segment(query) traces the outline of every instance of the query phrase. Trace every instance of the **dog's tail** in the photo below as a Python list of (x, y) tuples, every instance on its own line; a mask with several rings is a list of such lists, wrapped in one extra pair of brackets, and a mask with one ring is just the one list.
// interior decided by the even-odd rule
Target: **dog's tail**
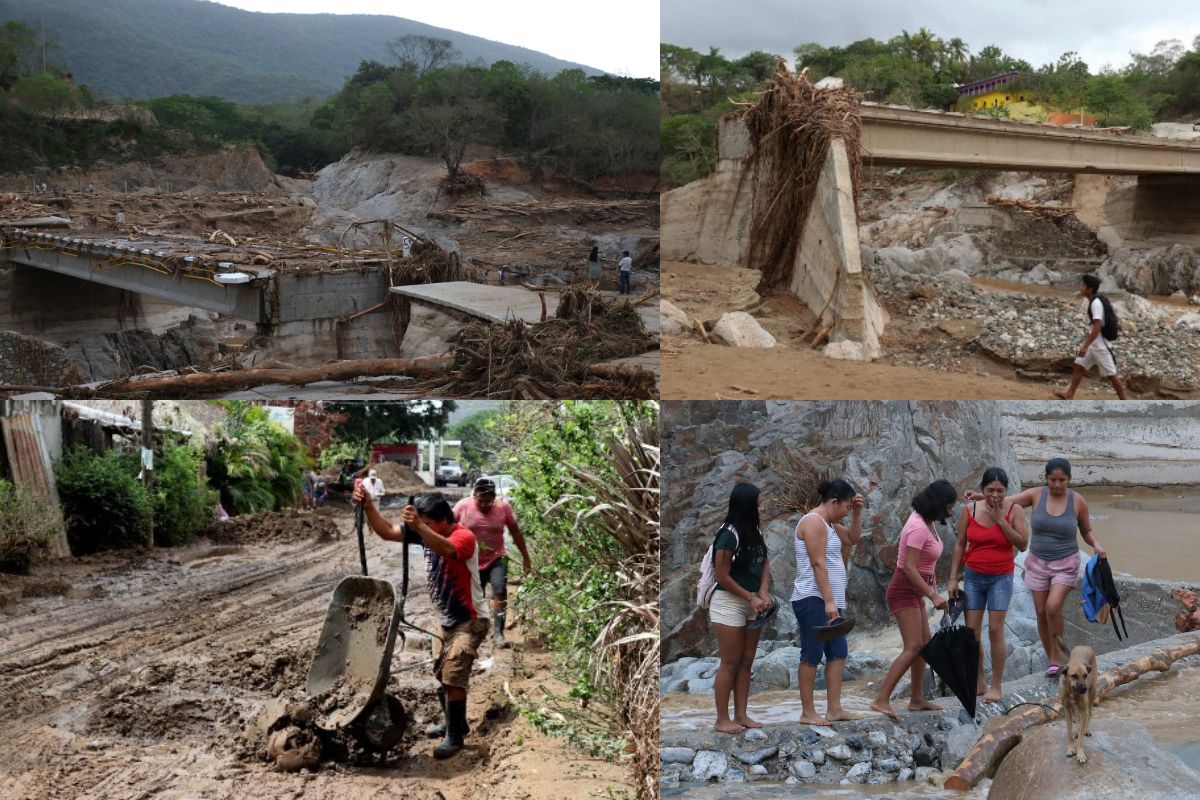
[(1061, 635), (1057, 634), (1054, 637), (1055, 644), (1059, 651), (1060, 657), (1061, 659), (1065, 660), (1069, 659), (1069, 653), (1070, 651)]

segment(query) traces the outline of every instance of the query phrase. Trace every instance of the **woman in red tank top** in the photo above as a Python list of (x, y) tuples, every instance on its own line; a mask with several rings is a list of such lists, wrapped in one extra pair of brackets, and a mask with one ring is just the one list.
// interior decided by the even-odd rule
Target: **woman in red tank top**
[(1012, 592), (1015, 550), (1025, 551), (1029, 540), (1023, 511), (1007, 497), (1008, 478), (1004, 470), (994, 466), (985, 471), (981, 481), (984, 501), (968, 504), (959, 520), (957, 540), (952, 557), (948, 592), (952, 598), (958, 594), (958, 577), (960, 566), (964, 569), (965, 621), (981, 643), (983, 614), (988, 611), (988, 631), (991, 653), (992, 682), (986, 689), (982, 651), (979, 659), (977, 692), (987, 702), (999, 702), (1002, 692), (1001, 687), (1007, 648), (1004, 636), (1006, 615)]

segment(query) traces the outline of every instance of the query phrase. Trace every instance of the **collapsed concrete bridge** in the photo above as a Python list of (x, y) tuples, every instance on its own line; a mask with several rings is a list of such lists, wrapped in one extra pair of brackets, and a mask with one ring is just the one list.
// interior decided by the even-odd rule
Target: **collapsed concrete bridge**
[[(1109, 132), (1084, 130), (863, 103), (860, 156), (867, 165), (880, 166), (1068, 172), (1080, 175), (1131, 175), (1139, 177), (1132, 199), (1122, 211), (1131, 228), (1161, 236), (1200, 235), (1200, 165), (1200, 144)], [(832, 316), (831, 343), (852, 342), (826, 351), (844, 357), (871, 358), (879, 354), (879, 339), (888, 317), (864, 277), (849, 156), (841, 139), (833, 140), (806, 220), (788, 288), (815, 313)], [(703, 263), (747, 266), (752, 215), (757, 185), (743, 169), (752, 147), (747, 129), (738, 117), (721, 119), (718, 131), (718, 162), (715, 174), (662, 195), (661, 206), (665, 259)]]

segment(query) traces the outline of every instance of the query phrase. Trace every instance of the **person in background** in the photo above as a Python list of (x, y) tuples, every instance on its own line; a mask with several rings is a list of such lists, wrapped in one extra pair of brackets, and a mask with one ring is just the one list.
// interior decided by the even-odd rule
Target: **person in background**
[(598, 247), (593, 246), (588, 257), (588, 279), (593, 282), (594, 287), (598, 287), (602, 279), (603, 273)]
[(937, 480), (915, 496), (912, 502), (912, 511), (900, 534), (896, 568), (886, 591), (886, 602), (889, 610), (895, 617), (901, 633), (903, 648), (880, 685), (870, 708), (895, 720), (900, 719), (890, 706), (891, 694), (906, 670), (911, 670), (911, 698), (907, 708), (911, 711), (942, 709), (925, 699), (923, 683), (925, 663), (919, 652), (931, 636), (924, 604), (924, 599), (930, 599), (936, 609), (945, 609), (949, 603), (937, 592), (934, 571), (944, 546), (933, 526), (951, 517), (958, 493), (947, 480)]
[(1067, 390), (1055, 393), (1060, 399), (1071, 400), (1087, 371), (1094, 364), (1101, 376), (1109, 380), (1119, 399), (1126, 399), (1123, 382), (1119, 376), (1115, 361), (1114, 342), (1106, 336), (1116, 336), (1115, 319), (1110, 329), (1106, 329), (1111, 306), (1106, 298), (1099, 294), (1100, 279), (1093, 275), (1082, 275), (1079, 294), (1087, 300), (1088, 335), (1076, 354), (1071, 380)]
[[(773, 605), (769, 594), (770, 576), (767, 547), (761, 534), (758, 501), (760, 490), (754, 484), (740, 483), (732, 489), (727, 515), (713, 543), (713, 566), (717, 584), (709, 604), (709, 618), (717, 641), (720, 661), (714, 683), (717, 718), (714, 729), (720, 732), (735, 734), (763, 726), (748, 716), (748, 700), (752, 664), (762, 629), (748, 629), (747, 624)], [(730, 718), (727, 705), (732, 691), (734, 699), (734, 716)]]
[(478, 539), (480, 548), (479, 563), (480, 579), (483, 587), (491, 587), (494, 642), (499, 649), (507, 647), (504, 635), (506, 619), (508, 561), (505, 552), (504, 534), (507, 529), (522, 557), (522, 568), (527, 573), (531, 571), (531, 559), (523, 536), (512, 508), (506, 500), (497, 500), (495, 482), (481, 477), (475, 482), (472, 496), (461, 499), (453, 508), (456, 522), (474, 533)]
[(632, 260), (629, 251), (625, 250), (619, 262), (619, 294), (627, 294), (631, 293), (631, 289), (630, 285), (632, 266)]
[(364, 486), (371, 497), (373, 502), (378, 503), (384, 496), (386, 492), (383, 482), (379, 478), (375, 469), (368, 470), (368, 476), (364, 482)]
[(1004, 633), (1007, 612), (1012, 594), (1016, 551), (1024, 552), (1029, 544), (1024, 515), (1020, 507), (1007, 498), (1008, 476), (1002, 468), (992, 467), (984, 472), (980, 484), (984, 502), (973, 501), (959, 518), (958, 535), (951, 562), (948, 593), (951, 598), (957, 596), (960, 564), (963, 568), (966, 624), (975, 632), (976, 638), (982, 642), (983, 614), (987, 612), (993, 678), (990, 688), (986, 688), (981, 643), (977, 682), (977, 694), (982, 695), (985, 702), (998, 702), (1002, 694), (1002, 680), (1007, 652)]
[[(841, 689), (848, 646), (845, 634), (823, 643), (818, 640), (816, 629), (840, 617), (846, 606), (847, 571), (842, 547), (861, 543), (861, 515), (864, 500), (847, 481), (840, 479), (821, 483), (818, 488), (818, 504), (800, 519), (795, 534), (796, 575), (791, 602), (797, 622), (802, 654), (797, 673), (802, 705), (800, 722), (823, 726), (835, 721), (859, 719), (841, 707)], [(823, 718), (815, 711), (814, 690), (817, 669), (824, 657), (828, 708)], [(850, 528), (840, 524), (847, 514), (853, 514)]]

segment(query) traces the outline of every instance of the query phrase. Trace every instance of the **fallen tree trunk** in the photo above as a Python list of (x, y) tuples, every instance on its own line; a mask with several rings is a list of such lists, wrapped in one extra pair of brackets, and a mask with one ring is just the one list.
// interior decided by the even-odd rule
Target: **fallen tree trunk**
[[(1048, 702), (1028, 709), (1007, 719), (981, 736), (956, 769), (944, 784), (946, 788), (965, 791), (971, 789), (984, 778), (992, 776), (1002, 760), (1021, 740), (1021, 732), (1029, 728), (1052, 720), (1062, 715), (1059, 701), (1046, 698)], [(1114, 689), (1131, 682), (1147, 672), (1168, 670), (1176, 660), (1200, 653), (1200, 635), (1190, 640), (1148, 654), (1111, 668), (1097, 677), (1097, 704)]]
[(58, 388), (39, 387), (67, 398), (166, 398), (175, 399), (237, 391), (274, 383), (296, 386), (322, 381), (347, 381), (362, 377), (376, 377), (394, 375), (416, 378), (431, 378), (446, 373), (453, 363), (449, 355), (406, 359), (378, 359), (341, 361), (310, 368), (261, 368), (181, 375), (104, 383), (94, 387), (75, 386)]

